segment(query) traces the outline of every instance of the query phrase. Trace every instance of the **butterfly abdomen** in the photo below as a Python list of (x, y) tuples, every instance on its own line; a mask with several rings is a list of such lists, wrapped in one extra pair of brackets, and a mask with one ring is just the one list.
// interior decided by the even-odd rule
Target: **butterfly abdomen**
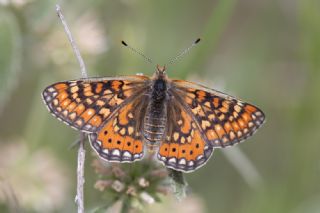
[(149, 104), (148, 105), (144, 120), (144, 129), (143, 127), (144, 138), (152, 145), (158, 143), (163, 140), (166, 128), (167, 117), (166, 114), (166, 104), (167, 88), (166, 81), (162, 79), (157, 79), (154, 83), (152, 89), (151, 96), (151, 100)]

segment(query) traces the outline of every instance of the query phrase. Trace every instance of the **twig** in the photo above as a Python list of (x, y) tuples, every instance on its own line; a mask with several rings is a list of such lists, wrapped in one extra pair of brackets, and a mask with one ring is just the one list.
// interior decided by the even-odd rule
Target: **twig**
[(76, 57), (79, 63), (81, 72), (83, 78), (87, 78), (88, 76), (84, 61), (83, 60), (81, 56), (80, 52), (74, 40), (66, 22), (62, 13), (59, 5), (57, 3), (56, 7), (56, 11), (61, 21), (68, 38), (72, 47)]
[[(77, 175), (77, 194), (75, 198), (75, 202), (77, 203), (78, 207), (78, 213), (83, 213), (84, 211), (84, 201), (83, 186), (85, 181), (84, 177), (84, 173), (85, 155), (84, 142), (86, 135), (83, 133), (81, 133), (79, 146), (78, 153)], [(56, 8), (56, 10), (57, 14), (60, 19), (63, 26), (66, 34), (69, 40), (74, 52), (79, 64), (81, 72), (83, 78), (87, 78), (88, 76), (86, 69), (85, 64), (82, 58), (79, 50), (74, 40), (66, 22), (62, 13), (59, 5), (57, 3)]]
[(86, 137), (84, 133), (81, 133), (80, 136), (80, 140), (78, 152), (78, 156), (77, 161), (78, 161), (77, 166), (77, 194), (75, 198), (75, 202), (77, 203), (78, 207), (78, 213), (83, 213), (84, 211), (84, 197), (83, 186), (85, 181), (84, 176), (84, 172), (85, 156), (84, 141), (85, 137)]

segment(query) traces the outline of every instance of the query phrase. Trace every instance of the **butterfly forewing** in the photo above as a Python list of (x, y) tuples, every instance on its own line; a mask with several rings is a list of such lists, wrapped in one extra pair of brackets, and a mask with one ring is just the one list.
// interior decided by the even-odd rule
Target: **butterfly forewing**
[(128, 77), (114, 78), (97, 78), (69, 81), (56, 83), (46, 88), (42, 94), (44, 100), (50, 112), (59, 119), (76, 129), (87, 132), (95, 132), (102, 128), (111, 115), (117, 111), (122, 106), (129, 102), (144, 90), (149, 81), (149, 78), (144, 76), (126, 76)]
[(171, 91), (174, 95), (176, 99), (180, 101), (184, 106), (185, 110), (191, 115), (200, 131), (209, 144), (213, 147), (226, 147), (240, 142), (250, 136), (261, 126), (264, 121), (264, 115), (262, 111), (253, 105), (246, 103), (220, 92), (206, 88), (200, 85), (185, 81), (177, 80), (172, 80), (173, 85)]

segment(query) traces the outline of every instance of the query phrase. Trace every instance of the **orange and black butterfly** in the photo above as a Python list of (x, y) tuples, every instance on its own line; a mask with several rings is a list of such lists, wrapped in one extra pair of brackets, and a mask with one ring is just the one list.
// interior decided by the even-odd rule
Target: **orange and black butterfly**
[(173, 80), (168, 78), (164, 67), (157, 66), (156, 72), (152, 78), (141, 75), (112, 78), (93, 78), (60, 82), (47, 87), (42, 94), (44, 100), (50, 112), (59, 119), (74, 128), (88, 134), (91, 145), (100, 157), (104, 160), (112, 162), (130, 162), (141, 160), (147, 150), (157, 151), (158, 160), (167, 167), (184, 172), (191, 172), (205, 164), (211, 156), (214, 149), (227, 147), (239, 143), (250, 136), (263, 124), (265, 117), (263, 112), (257, 107), (215, 90), (194, 83), (181, 80)]

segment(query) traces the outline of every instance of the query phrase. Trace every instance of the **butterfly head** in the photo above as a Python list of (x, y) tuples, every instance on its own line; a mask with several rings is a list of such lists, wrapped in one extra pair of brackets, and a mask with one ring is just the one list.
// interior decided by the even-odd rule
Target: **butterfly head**
[(162, 76), (162, 78), (166, 77), (166, 66), (162, 66), (158, 65), (156, 67), (156, 76), (161, 78)]

